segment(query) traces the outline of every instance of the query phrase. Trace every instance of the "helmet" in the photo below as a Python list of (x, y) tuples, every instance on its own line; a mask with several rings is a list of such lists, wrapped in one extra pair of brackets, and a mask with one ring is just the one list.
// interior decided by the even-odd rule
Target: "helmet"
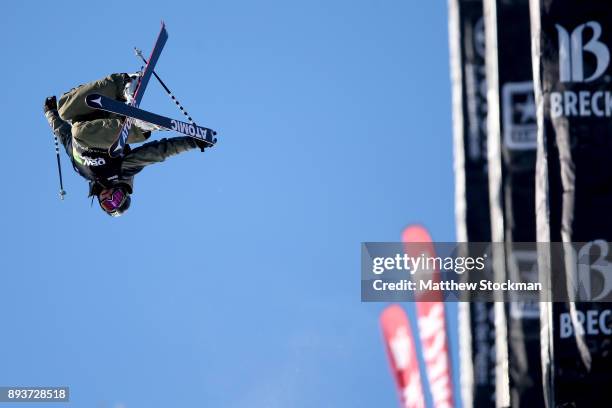
[[(128, 192), (122, 187), (114, 187), (108, 190), (104, 190), (98, 194), (98, 199), (101, 209), (111, 216), (116, 217), (120, 216), (128, 210), (131, 202), (131, 198)], [(101, 197), (104, 192), (110, 192), (106, 194), (104, 198)]]

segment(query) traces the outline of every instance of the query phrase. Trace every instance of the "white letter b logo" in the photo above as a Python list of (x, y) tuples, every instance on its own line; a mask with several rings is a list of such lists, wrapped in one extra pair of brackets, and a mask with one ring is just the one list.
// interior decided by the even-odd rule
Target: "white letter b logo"
[[(598, 22), (592, 21), (581, 25), (574, 29), (570, 36), (566, 30), (561, 26), (557, 24), (555, 25), (558, 32), (559, 40), (559, 73), (561, 82), (589, 82), (593, 81), (603, 74), (607, 68), (610, 61), (610, 53), (606, 45), (599, 40), (602, 32), (601, 26)], [(587, 78), (584, 77), (583, 62), (583, 51), (587, 51), (591, 53), (596, 57), (597, 63), (595, 72)], [(592, 38), (583, 46), (583, 32), (586, 27), (592, 28), (593, 34)]]

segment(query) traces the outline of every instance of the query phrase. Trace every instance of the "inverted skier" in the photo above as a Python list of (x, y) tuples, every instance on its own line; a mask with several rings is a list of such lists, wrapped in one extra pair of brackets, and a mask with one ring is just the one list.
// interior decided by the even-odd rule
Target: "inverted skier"
[[(55, 96), (47, 97), (44, 104), (44, 113), (53, 131), (64, 147), (76, 172), (89, 181), (89, 197), (96, 196), (102, 210), (115, 218), (126, 212), (130, 205), (134, 176), (148, 165), (164, 161), (168, 157), (193, 149), (198, 148), (203, 152), (208, 145), (202, 141), (188, 136), (168, 138), (146, 143), (133, 149), (126, 145), (123, 156), (113, 158), (108, 153), (108, 149), (116, 139), (122, 127), (124, 120), (122, 116), (88, 107), (85, 102), (86, 95), (95, 93), (124, 102), (130, 102), (138, 82), (138, 74), (118, 73), (77, 87), (62, 95), (58, 103)], [(127, 143), (138, 143), (146, 141), (153, 131), (162, 129), (144, 121), (134, 120), (128, 136)]]

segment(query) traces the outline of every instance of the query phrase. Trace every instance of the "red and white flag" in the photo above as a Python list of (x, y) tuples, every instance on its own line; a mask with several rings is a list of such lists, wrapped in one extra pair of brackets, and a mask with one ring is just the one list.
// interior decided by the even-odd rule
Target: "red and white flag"
[[(442, 295), (439, 291), (429, 293), (417, 292), (416, 307), (419, 331), (427, 375), (435, 408), (453, 408), (452, 378), (448, 348), (445, 313)], [(405, 244), (406, 253), (410, 256), (418, 257), (424, 255), (424, 257), (436, 257), (435, 250), (430, 234), (423, 226), (414, 225), (406, 228), (402, 234), (402, 240)], [(440, 279), (440, 272), (435, 268), (429, 271), (418, 271), (419, 277), (430, 279), (437, 283)], [(425, 298), (429, 301), (420, 301), (419, 298)], [(423, 272), (430, 272), (428, 276)]]
[(381, 315), (380, 319), (384, 340), (392, 371), (400, 396), (401, 406), (405, 408), (424, 408), (425, 404), (414, 340), (405, 311), (398, 305), (391, 305), (385, 309)]

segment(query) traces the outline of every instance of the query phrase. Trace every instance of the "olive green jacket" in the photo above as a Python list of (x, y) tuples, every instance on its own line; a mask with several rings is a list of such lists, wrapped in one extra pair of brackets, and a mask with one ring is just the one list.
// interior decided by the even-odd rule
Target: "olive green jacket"
[[(107, 187), (109, 183), (113, 185), (120, 184), (126, 185), (131, 193), (133, 189), (133, 177), (145, 167), (151, 164), (162, 162), (167, 158), (198, 147), (194, 139), (189, 136), (169, 138), (164, 138), (158, 141), (153, 141), (132, 149), (127, 144), (124, 156), (122, 157), (115, 175), (105, 180), (101, 180), (88, 176), (89, 170), (96, 169), (90, 165), (92, 160), (83, 153), (87, 154), (88, 148), (74, 146), (79, 143), (73, 137), (70, 124), (60, 118), (57, 110), (50, 110), (45, 115), (53, 131), (64, 147), (76, 171), (89, 181), (89, 195), (97, 195), (102, 188)], [(113, 159), (104, 150), (96, 149), (90, 149), (92, 154), (99, 156), (106, 154), (109, 161)]]

